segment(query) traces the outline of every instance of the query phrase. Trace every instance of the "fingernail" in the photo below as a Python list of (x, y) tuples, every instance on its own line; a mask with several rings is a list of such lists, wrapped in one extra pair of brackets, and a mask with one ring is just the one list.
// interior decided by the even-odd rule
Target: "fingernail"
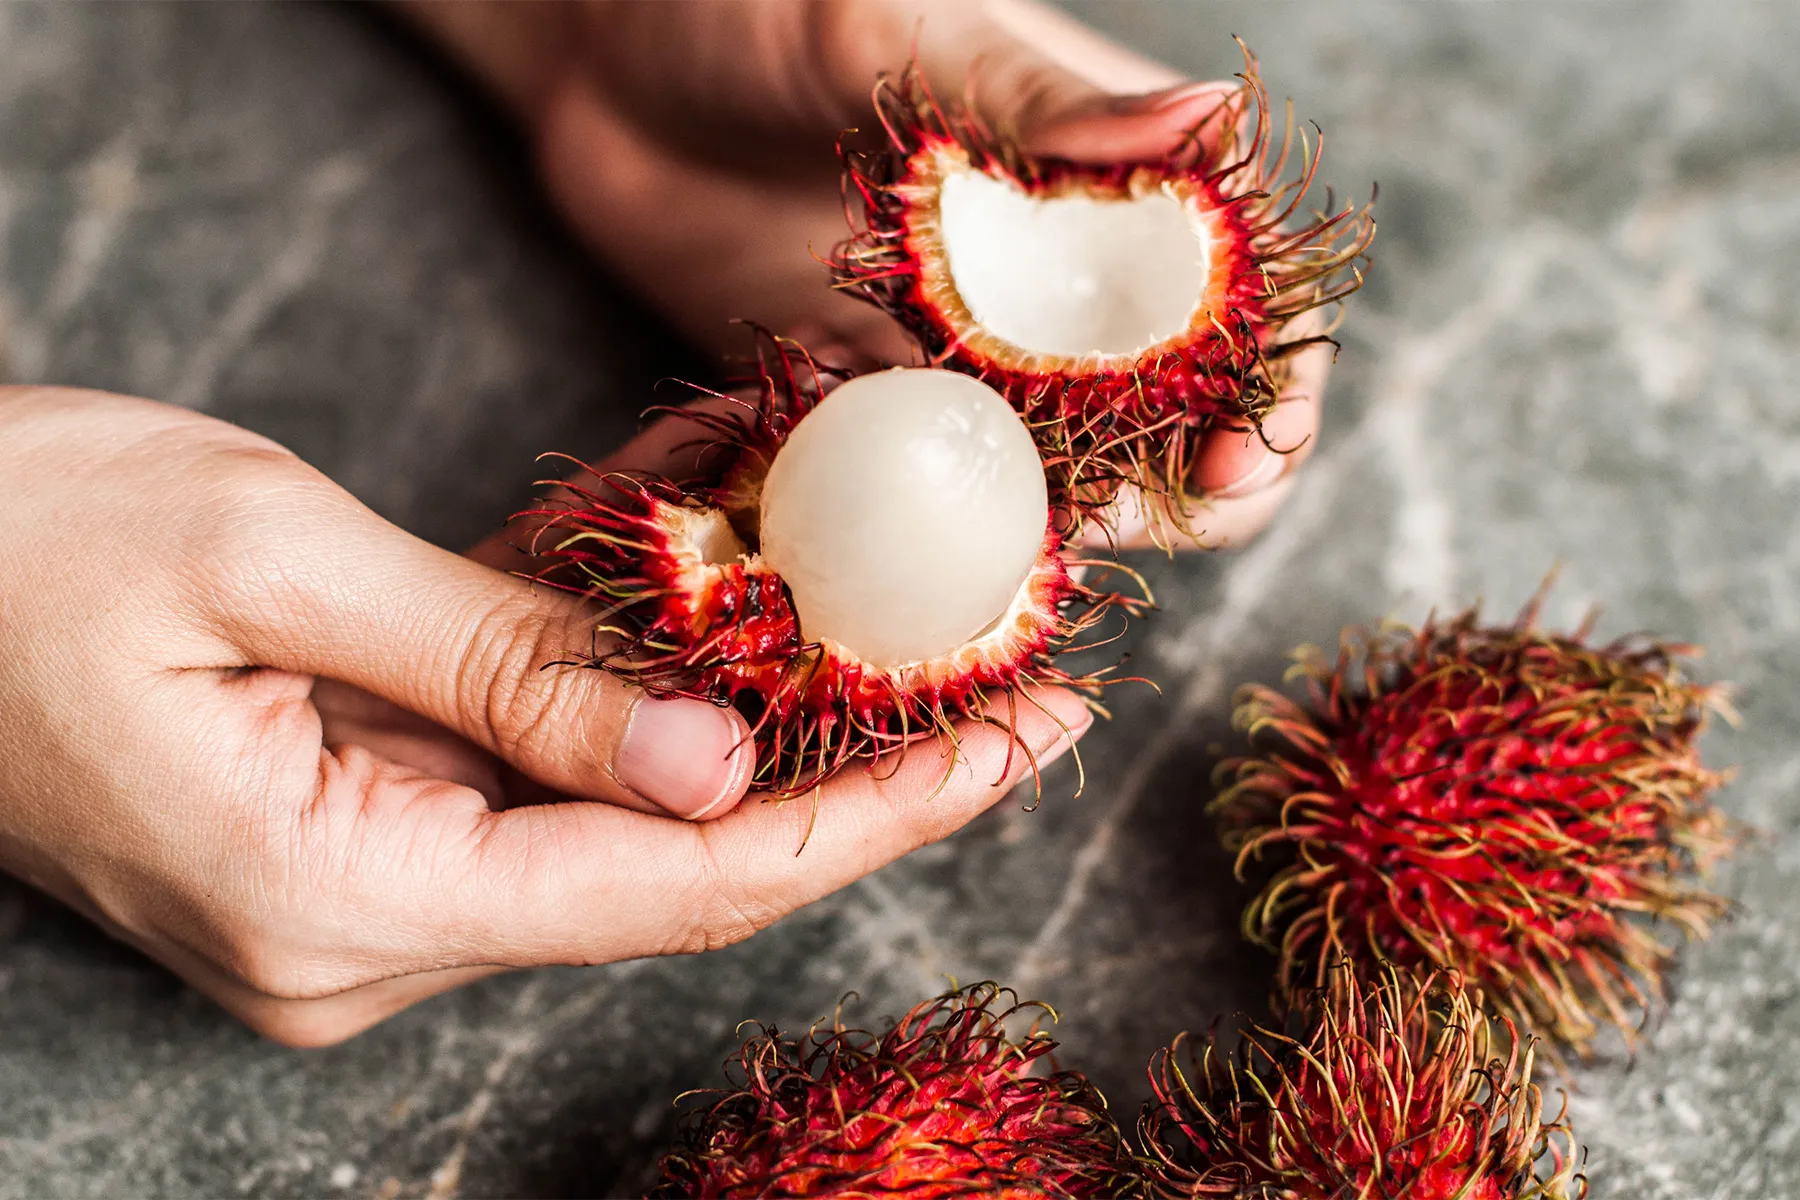
[(1110, 97), (1106, 104), (1107, 111), (1115, 115), (1126, 116), (1146, 115), (1173, 109), (1203, 95), (1224, 96), (1218, 83), (1190, 82), (1143, 94)]
[(661, 699), (645, 696), (636, 703), (617, 753), (613, 773), (620, 784), (676, 817), (700, 821), (734, 801), (744, 788), (749, 754), (746, 725), (734, 710), (691, 699)]
[(1285, 473), (1287, 462), (1285, 456), (1271, 452), (1263, 455), (1254, 467), (1244, 475), (1227, 486), (1213, 490), (1208, 496), (1214, 499), (1235, 499), (1255, 494), (1276, 483)]

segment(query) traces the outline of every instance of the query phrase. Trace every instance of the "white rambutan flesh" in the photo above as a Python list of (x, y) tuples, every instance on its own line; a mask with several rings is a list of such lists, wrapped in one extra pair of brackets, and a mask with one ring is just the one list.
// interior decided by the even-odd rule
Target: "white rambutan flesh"
[(693, 557), (692, 567), (731, 564), (747, 557), (747, 547), (733, 529), (725, 512), (715, 508), (692, 509), (686, 508), (669, 508), (672, 518), (679, 521), (679, 527), (670, 531), (675, 535), (672, 544)]
[(946, 171), (938, 190), (937, 229), (954, 290), (972, 319), (990, 335), (1031, 353), (1079, 358), (1134, 354), (1187, 332), (1203, 304), (1208, 287), (1209, 243), (1205, 226), (1168, 185), (1136, 194), (1103, 194), (1072, 187), (1055, 194), (1034, 195), (995, 175), (968, 167)]
[(760, 554), (789, 586), (804, 638), (832, 640), (872, 666), (889, 667), (936, 658), (972, 640), (1006, 611), (1038, 556), (1049, 517), (1044, 469), (1030, 433), (1005, 399), (977, 379), (944, 370), (898, 368), (853, 378), (830, 393), (795, 428), (770, 467), (761, 497)]

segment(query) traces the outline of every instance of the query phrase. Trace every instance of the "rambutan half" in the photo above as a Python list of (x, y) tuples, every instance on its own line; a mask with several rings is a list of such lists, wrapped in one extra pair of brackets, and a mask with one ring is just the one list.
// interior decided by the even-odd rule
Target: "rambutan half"
[(871, 760), (927, 737), (954, 739), (957, 718), (1013, 728), (1030, 685), (1059, 685), (1083, 692), (1093, 708), (1109, 671), (1073, 674), (1055, 663), (1113, 613), (1139, 613), (1149, 600), (1093, 590), (1071, 574), (1072, 567), (1122, 571), (1118, 564), (1065, 558), (1048, 510), (1041, 461), (1017, 416), (994, 391), (968, 377), (938, 370), (896, 369), (838, 382), (791, 342), (765, 337), (753, 399), (713, 396), (724, 411), (678, 410), (699, 432), (706, 451), (698, 478), (679, 480), (614, 473), (588, 485), (565, 484), (558, 498), (519, 516), (534, 529), (526, 549), (549, 565), (536, 577), (602, 604), (594, 653), (579, 664), (605, 669), (659, 696), (695, 697), (738, 708), (751, 728), (757, 754), (753, 787), (779, 797), (805, 793), (851, 762)]
[(1187, 1044), (1189, 1067), (1181, 1066), (1183, 1039), (1153, 1059), (1150, 1074), (1155, 1097), (1140, 1115), (1139, 1133), (1154, 1196), (1217, 1200), (1580, 1200), (1588, 1189), (1563, 1115), (1545, 1118), (1540, 1090), (1531, 1082), (1534, 1052), (1507, 1028), (1496, 1029), (1454, 972), (1417, 976), (1386, 964), (1367, 982), (1343, 965), (1329, 972), (1326, 987), (1305, 997), (1294, 1034), (1253, 1026), (1230, 1052), (1210, 1037)]
[[(684, 1114), (677, 1142), (661, 1161), (661, 1183), (653, 1195), (673, 1197), (1001, 1197), (1119, 1197), (1139, 1195), (1134, 1163), (1099, 1091), (1074, 1072), (1031, 1073), (1056, 1045), (1038, 1025), (1051, 1011), (1040, 1004), (1018, 1003), (1011, 992), (984, 982), (919, 1005), (882, 1035), (833, 1027), (794, 1041), (765, 1026), (745, 1043), (729, 1070), (732, 1091), (699, 1094), (706, 1102)], [(1027, 1021), (1023, 1035), (1009, 1036), (1005, 1023)]]
[(1225, 96), (1177, 148), (1158, 161), (1097, 165), (1025, 153), (1014, 134), (990, 128), (968, 104), (941, 103), (915, 70), (882, 82), (874, 96), (888, 144), (877, 152), (846, 152), (846, 191), (853, 234), (831, 257), (837, 286), (886, 310), (918, 339), (929, 361), (978, 376), (1009, 396), (1041, 441), (1054, 486), (1091, 511), (1131, 483), (1159, 496), (1180, 528), (1191, 514), (1185, 487), (1208, 429), (1256, 430), (1284, 391), (1296, 352), (1329, 340), (1328, 321), (1298, 319), (1355, 291), (1375, 226), (1368, 205), (1304, 209), (1317, 170), (1319, 142), (1296, 137), (1290, 110), (1283, 135), (1276, 136), (1256, 61), (1246, 48), (1242, 88)]
[(1675, 661), (1696, 648), (1635, 637), (1590, 647), (1588, 623), (1568, 637), (1536, 628), (1541, 593), (1511, 626), (1483, 626), (1475, 609), (1416, 631), (1392, 626), (1373, 636), (1347, 629), (1334, 663), (1313, 647), (1301, 650), (1292, 673), (1309, 680), (1306, 705), (1259, 686), (1241, 691), (1234, 722), (1250, 733), (1257, 757), (1221, 764), (1224, 789), (1212, 804), (1243, 874), (1259, 858), (1280, 867), (1245, 911), (1246, 934), (1279, 950), (1279, 989), (1288, 996), (1318, 984), (1329, 966), (1345, 956), (1364, 969), (1387, 960), (1457, 969), (1514, 1023), (1585, 1055), (1603, 1026), (1616, 1026), (1632, 1043), (1658, 997), (1673, 950), (1662, 931), (1701, 936), (1730, 906), (1685, 877), (1709, 867), (1731, 847), (1735, 831), (1708, 797), (1723, 777), (1702, 765), (1696, 743), (1710, 711), (1729, 712), (1721, 689), (1690, 682)]

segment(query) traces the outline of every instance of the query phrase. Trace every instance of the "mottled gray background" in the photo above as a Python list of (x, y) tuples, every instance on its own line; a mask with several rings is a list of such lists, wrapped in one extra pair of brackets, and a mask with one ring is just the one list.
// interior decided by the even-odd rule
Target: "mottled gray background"
[[(1269, 963), (1234, 933), (1240, 901), (1199, 813), (1235, 683), (1277, 677), (1290, 644), (1332, 638), (1340, 624), (1485, 598), (1509, 615), (1556, 560), (1568, 564), (1550, 614), (1563, 622), (1602, 602), (1604, 633), (1644, 627), (1709, 643), (1708, 674), (1737, 681), (1744, 731), (1713, 735), (1708, 754), (1742, 769), (1723, 803), (1770, 835), (1721, 875), (1742, 916), (1685, 958), (1653, 1052), (1582, 1071), (1574, 1104), (1598, 1200), (1800, 1196), (1800, 918), (1793, 910), (1800, 761), (1800, 547), (1792, 518), (1800, 497), (1800, 5), (1727, 2), (1439, 5), (1315, 3), (1107, 3), (1082, 12), (1200, 76), (1234, 69), (1233, 31), (1260, 49), (1271, 85), (1330, 131), (1329, 178), (1383, 188), (1378, 263), (1348, 322), (1322, 444), (1285, 516), (1238, 556), (1144, 562), (1166, 610), (1132, 636), (1137, 665), (1166, 688), (1118, 692), (1120, 719), (1087, 739), (1089, 790), (1075, 802), (1065, 764), (1034, 815), (1011, 805), (741, 946), (706, 957), (502, 978), (422, 1006), (338, 1050), (298, 1054), (256, 1040), (164, 974), (43, 901), (13, 892), (0, 908), (0, 1196), (573, 1196), (630, 1190), (642, 1181), (679, 1090), (712, 1082), (743, 1016), (804, 1025), (856, 988), (870, 1017), (896, 1012), (957, 978), (998, 977), (1063, 1008), (1066, 1054), (1131, 1109), (1147, 1053), (1175, 1030), (1260, 1001)], [(429, 57), (366, 13), (334, 6), (0, 6), (0, 355), (6, 376), (113, 388), (192, 405), (280, 437), (404, 526), (453, 547), (486, 533), (524, 495), (538, 450), (603, 451), (626, 436), (654, 378), (696, 369), (558, 230), (501, 124)]]

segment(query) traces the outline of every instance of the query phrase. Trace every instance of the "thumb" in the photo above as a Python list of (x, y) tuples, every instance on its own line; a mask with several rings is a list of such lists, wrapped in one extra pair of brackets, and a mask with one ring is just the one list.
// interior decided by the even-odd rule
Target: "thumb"
[(532, 779), (566, 794), (697, 821), (720, 816), (742, 798), (753, 774), (754, 752), (744, 720), (731, 709), (695, 699), (658, 699), (604, 671), (580, 667), (595, 651), (595, 614), (586, 603), (469, 561), (398, 530), (334, 487), (304, 514), (284, 513), (256, 542), (281, 548), (279, 562), (226, 572), (235, 582), (214, 613), (226, 635), (249, 663), (338, 680), (368, 691), (461, 735)]
[(1065, 13), (1033, 0), (988, 0), (967, 10), (961, 21), (949, 21), (943, 7), (923, 7), (918, 13), (918, 64), (940, 97), (968, 94), (986, 121), (1018, 137), (1026, 150), (1036, 154), (1107, 163), (1164, 157), (1239, 89), (1236, 82), (1192, 82), (1173, 69), (1114, 42)]

